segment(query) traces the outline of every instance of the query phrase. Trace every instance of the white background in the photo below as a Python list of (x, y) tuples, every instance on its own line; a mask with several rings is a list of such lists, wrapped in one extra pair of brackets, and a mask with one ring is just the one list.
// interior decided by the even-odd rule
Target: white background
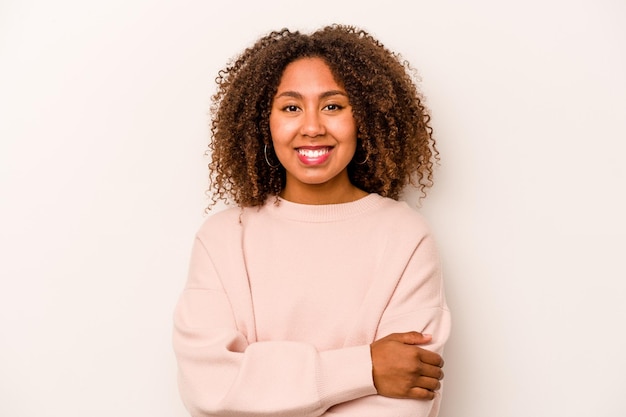
[(224, 6), (208, 1), (0, 1), (0, 415), (10, 417), (34, 416), (181, 417), (186, 415), (178, 397), (170, 338), (172, 309), (184, 282), (193, 234), (204, 219), (208, 107), (216, 73), (229, 59), (269, 30), (285, 27), (307, 31), (332, 22), (355, 24), (370, 31), (388, 47), (401, 53), (419, 70), (442, 157), (435, 186), (421, 209), (431, 222), (442, 251), (454, 329), (446, 354), (446, 388), (441, 417), (626, 416), (626, 336), (626, 273), (625, 170), (622, 163), (626, 149), (626, 3), (620, 0), (442, 1), (233, 1)]

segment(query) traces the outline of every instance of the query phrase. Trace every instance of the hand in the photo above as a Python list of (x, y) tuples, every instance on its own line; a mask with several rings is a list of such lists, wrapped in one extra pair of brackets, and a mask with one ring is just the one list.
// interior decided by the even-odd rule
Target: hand
[(435, 393), (441, 386), (440, 381), (443, 377), (442, 367), (444, 362), (441, 356), (436, 353), (421, 348), (415, 345), (428, 343), (432, 340), (432, 336), (414, 332), (394, 333), (371, 343), (371, 352), (373, 367), (373, 378), (375, 387), (380, 395), (395, 398), (423, 399), (430, 400), (435, 397)]

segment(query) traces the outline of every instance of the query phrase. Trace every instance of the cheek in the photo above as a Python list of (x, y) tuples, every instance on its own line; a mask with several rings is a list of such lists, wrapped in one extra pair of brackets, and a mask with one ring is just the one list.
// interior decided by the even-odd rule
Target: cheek
[(333, 131), (336, 132), (337, 136), (342, 138), (344, 142), (353, 142), (356, 147), (356, 141), (357, 131), (356, 124), (353, 119), (350, 118), (349, 120), (338, 121), (338, 123), (333, 127)]
[(277, 128), (278, 124), (276, 120), (276, 117), (271, 114), (270, 113), (269, 122), (270, 134), (273, 140), (277, 133)]
[(289, 132), (294, 129), (290, 125), (289, 121), (284, 119), (279, 116), (274, 116), (270, 115), (269, 122), (270, 131), (271, 137), (273, 142), (283, 142), (289, 139)]

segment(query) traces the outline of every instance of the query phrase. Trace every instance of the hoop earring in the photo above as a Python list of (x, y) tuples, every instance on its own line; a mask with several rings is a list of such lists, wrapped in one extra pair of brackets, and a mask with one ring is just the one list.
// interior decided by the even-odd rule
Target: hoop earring
[(365, 159), (361, 162), (355, 162), (355, 164), (360, 165), (364, 165), (368, 162), (369, 158), (369, 154), (366, 154), (366, 155)]
[(356, 162), (355, 160), (355, 164), (360, 165), (364, 165), (368, 162), (369, 158), (369, 153), (365, 147), (366, 146), (362, 146), (363, 149), (365, 153), (365, 159), (361, 162)]
[(280, 161), (278, 164), (274, 165), (271, 164), (268, 157), (268, 150), (267, 152), (268, 147), (266, 143), (264, 146), (264, 154), (265, 160), (267, 164), (270, 168), (278, 168), (280, 165)]

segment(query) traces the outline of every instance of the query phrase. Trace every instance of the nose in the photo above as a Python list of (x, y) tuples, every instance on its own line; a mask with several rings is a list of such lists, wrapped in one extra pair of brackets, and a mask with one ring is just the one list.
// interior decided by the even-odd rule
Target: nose
[(325, 134), (325, 129), (322, 117), (316, 110), (312, 110), (310, 111), (304, 111), (302, 118), (302, 123), (300, 131), (303, 136), (315, 137)]

